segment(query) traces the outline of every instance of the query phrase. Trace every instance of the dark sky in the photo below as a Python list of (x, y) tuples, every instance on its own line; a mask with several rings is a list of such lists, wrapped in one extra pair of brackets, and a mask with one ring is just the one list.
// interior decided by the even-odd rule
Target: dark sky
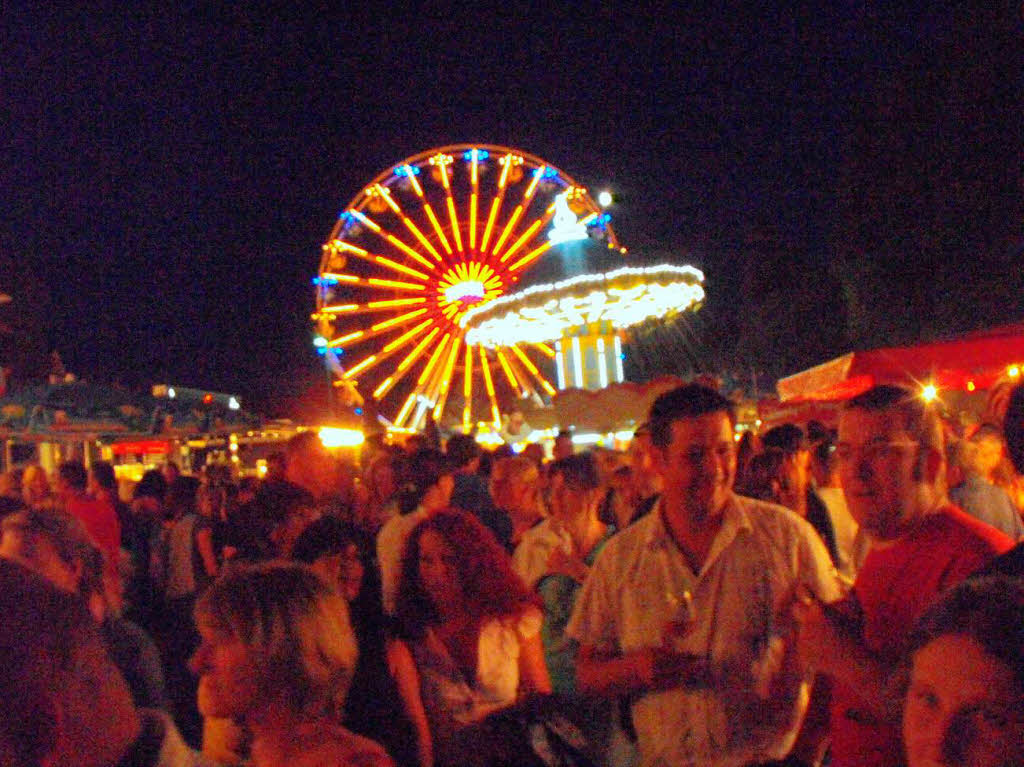
[[(0, 291), (13, 294), (33, 349), (59, 349), (67, 367), (85, 378), (142, 387), (159, 380), (235, 392), (272, 413), (288, 410), (325, 377), (311, 348), (312, 287), (320, 246), (341, 207), (374, 175), (406, 156), (441, 144), (476, 141), (516, 146), (560, 166), (592, 189), (610, 186), (620, 194), (613, 224), (639, 259), (665, 255), (699, 264), (708, 274), (709, 304), (692, 324), (641, 338), (630, 368), (636, 377), (675, 368), (753, 367), (780, 374), (840, 353), (852, 345), (906, 341), (1024, 317), (1021, 94), (1024, 90), (1020, 7), (1007, 2), (965, 12), (927, 3), (809, 3), (782, 11), (768, 3), (698, 4), (582, 4), (509, 4), (505, 11), (442, 4), (405, 14), (374, 3), (295, 4), (280, 14), (242, 4), (203, 4), (178, 13), (162, 5), (91, 2), (60, 9), (27, 6), (5, 13), (0, 95), (4, 150), (0, 181)], [(652, 363), (651, 343), (673, 351)]]

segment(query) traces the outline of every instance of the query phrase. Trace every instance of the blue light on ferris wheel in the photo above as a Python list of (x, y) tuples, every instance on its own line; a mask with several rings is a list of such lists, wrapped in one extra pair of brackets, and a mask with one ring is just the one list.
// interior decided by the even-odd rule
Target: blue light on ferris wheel
[(419, 167), (406, 164), (398, 166), (394, 169), (394, 175), (401, 177), (406, 177), (415, 175), (419, 175), (421, 171)]
[(488, 159), (489, 155), (488, 150), (476, 149), (464, 151), (463, 156), (464, 161), (472, 161), (474, 150), (476, 153), (477, 161), (482, 161)]

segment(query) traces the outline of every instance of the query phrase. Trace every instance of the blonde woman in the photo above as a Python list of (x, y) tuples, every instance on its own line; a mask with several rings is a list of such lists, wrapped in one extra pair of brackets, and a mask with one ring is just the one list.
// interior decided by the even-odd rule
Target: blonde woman
[(57, 499), (45, 470), (41, 466), (33, 465), (25, 468), (22, 477), (22, 499), (29, 508), (50, 510), (58, 507)]
[(191, 662), (199, 678), (199, 703), (205, 716), (230, 718), (242, 724), (252, 735), (251, 764), (255, 767), (342, 765), (390, 767), (394, 764), (380, 745), (347, 730), (339, 723), (357, 657), (357, 648), (344, 599), (308, 568), (290, 563), (275, 562), (229, 570), (198, 599), (194, 614), (202, 641)]

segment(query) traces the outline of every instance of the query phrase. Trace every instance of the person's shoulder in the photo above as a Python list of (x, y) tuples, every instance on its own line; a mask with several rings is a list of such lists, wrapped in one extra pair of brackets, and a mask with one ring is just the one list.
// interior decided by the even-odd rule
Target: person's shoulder
[(296, 734), (301, 742), (301, 755), (290, 761), (291, 767), (325, 767), (337, 765), (346, 765), (346, 767), (394, 767), (394, 762), (381, 745), (371, 739), (355, 733), (339, 725), (324, 726), (319, 724), (315, 733), (302, 731)]
[(735, 494), (733, 498), (738, 508), (750, 523), (756, 533), (795, 540), (811, 534), (816, 534), (809, 522), (791, 510), (781, 505)]
[(992, 555), (1002, 554), (1012, 548), (1013, 542), (1009, 536), (992, 526), (972, 516), (953, 504), (944, 507), (932, 515), (931, 524), (933, 535), (947, 542), (950, 547), (957, 547), (965, 550), (978, 551)]

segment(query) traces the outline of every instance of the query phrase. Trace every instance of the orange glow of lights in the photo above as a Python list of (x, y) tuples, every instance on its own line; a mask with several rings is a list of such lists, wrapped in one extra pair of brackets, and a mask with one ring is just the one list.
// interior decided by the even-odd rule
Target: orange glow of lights
[(396, 417), (395, 422), (396, 426), (401, 426), (415, 401), (416, 392), (412, 392), (408, 397)]
[(436, 335), (440, 332), (440, 328), (435, 327), (431, 331), (399, 364), (396, 369), (397, 373), (402, 373), (415, 362)]
[(524, 193), (523, 199), (528, 200), (532, 198), (535, 192), (540, 179), (547, 170), (547, 166), (543, 166), (536, 170), (533, 178), (527, 189)]
[(507, 378), (511, 387), (518, 393), (522, 393), (524, 390), (515, 375), (508, 361), (500, 348), (496, 352), (497, 359)]
[(531, 238), (544, 223), (544, 217), (533, 222), (508, 250), (502, 255), (500, 261), (504, 263), (527, 241)]
[(422, 284), (416, 284), (391, 280), (375, 278), (369, 278), (366, 282), (370, 285), (379, 287), (392, 288), (398, 290), (410, 290), (421, 291), (426, 289), (426, 286)]
[(469, 244), (470, 250), (475, 250), (476, 244), (476, 231), (478, 200), (478, 196), (475, 191), (471, 193), (470, 200), (469, 229)]
[(431, 320), (426, 320), (387, 344), (383, 348), (383, 353), (389, 353), (395, 349), (400, 347), (419, 334), (433, 321)]
[(1016, 378), (1020, 377), (1021, 373), (1021, 367), (1018, 365), (1014, 364), (1007, 367), (1007, 373), (1008, 377), (1012, 378)]
[(393, 382), (393, 377), (388, 377), (373, 391), (373, 395), (374, 399), (378, 399), (389, 389)]
[(424, 280), (429, 280), (429, 276), (385, 257), (381, 256), (375, 256), (374, 261), (391, 269), (411, 276), (420, 278)]
[(371, 331), (376, 331), (404, 323), (424, 314), (428, 311), (425, 307), (405, 314), (394, 317), (371, 326)]
[(336, 305), (323, 307), (321, 311), (330, 314), (337, 314), (351, 312), (359, 310), (360, 306), (359, 304), (349, 304), (345, 305)]
[(428, 360), (428, 362), (421, 374), (417, 382), (418, 385), (423, 385), (427, 380), (433, 368), (436, 364), (451, 337), (450, 334), (446, 333)]
[(343, 378), (347, 380), (353, 378), (373, 364), (377, 359), (377, 355), (370, 355), (355, 366), (349, 369), (343, 374)]
[(496, 217), (502, 201), (501, 197), (499, 196), (492, 201), (491, 209), (486, 223), (480, 248), (481, 252), (485, 252), (491, 235)]
[(491, 252), (497, 254), (515, 226), (517, 221), (523, 212), (523, 205), (517, 205), (505, 226), (494, 247)]
[(441, 256), (423, 234), (412, 220), (405, 216), (402, 216), (403, 222), (406, 226), (423, 246), (430, 252), (437, 262), (441, 262)]
[(514, 272), (524, 267), (538, 258), (545, 252), (555, 244), (553, 240), (547, 240), (541, 245), (513, 264), (509, 268), (509, 272)]
[(416, 298), (394, 299), (373, 301), (366, 304), (367, 309), (378, 309), (400, 307), (421, 304), (427, 301), (427, 297), (414, 297)]
[(449, 214), (455, 246), (458, 251), (462, 252), (463, 248), (458, 220), (453, 198), (449, 195), (446, 200), (447, 208)]
[(424, 203), (424, 209), (441, 243), (447, 254), (452, 255), (453, 251), (445, 234), (432, 208), (429, 203)]
[(534, 346), (547, 356), (552, 359), (556, 357), (556, 351), (546, 344), (542, 343), (538, 343)]
[(360, 330), (332, 340), (328, 344), (329, 347), (336, 347), (365, 336), (365, 331)]
[(406, 171), (406, 176), (415, 194), (421, 198), (424, 196), (423, 190), (410, 165), (406, 164), (404, 167)]
[(418, 253), (401, 240), (389, 233), (383, 236), (393, 245), (404, 252), (408, 256), (429, 269), (433, 269), (434, 265), (422, 255)]
[(522, 362), (529, 372), (535, 375), (539, 375), (539, 370), (535, 365), (518, 346), (513, 345), (509, 347), (513, 352)]
[(357, 283), (361, 280), (358, 276), (338, 273), (324, 272), (319, 276), (323, 279), (332, 279), (340, 282)]
[(976, 388), (974, 381), (968, 381), (966, 384), (967, 391), (972, 392), (974, 392)]
[(352, 210), (349, 212), (370, 229), (377, 233), (381, 233), (381, 227), (360, 211)]

